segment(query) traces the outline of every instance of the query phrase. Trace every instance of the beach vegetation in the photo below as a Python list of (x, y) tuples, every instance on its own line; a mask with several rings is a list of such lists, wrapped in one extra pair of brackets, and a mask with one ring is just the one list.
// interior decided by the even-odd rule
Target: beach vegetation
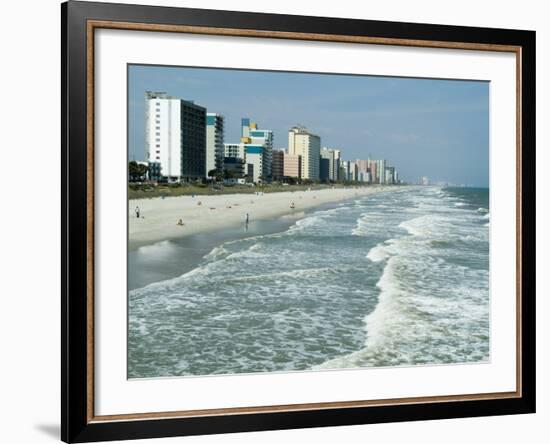
[[(157, 197), (169, 197), (199, 195), (228, 194), (252, 194), (257, 192), (257, 187), (253, 183), (218, 182), (214, 188), (208, 184), (190, 183), (150, 184), (130, 183), (128, 190), (128, 198), (132, 200), (135, 199), (147, 199)], [(336, 188), (344, 188), (348, 186), (341, 184), (299, 183), (263, 183), (260, 190), (264, 193), (270, 193), (296, 191), (317, 190)], [(353, 183), (353, 187), (370, 186), (356, 183)]]
[(148, 166), (144, 164), (134, 161), (130, 161), (128, 166), (129, 182), (141, 182), (145, 180), (147, 175), (148, 170)]

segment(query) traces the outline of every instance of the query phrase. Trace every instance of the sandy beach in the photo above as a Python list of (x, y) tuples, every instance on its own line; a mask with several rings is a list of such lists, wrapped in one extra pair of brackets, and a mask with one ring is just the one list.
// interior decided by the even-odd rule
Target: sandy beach
[[(187, 236), (241, 226), (245, 224), (247, 212), (250, 221), (270, 219), (293, 214), (299, 215), (303, 211), (325, 204), (337, 202), (389, 189), (386, 187), (368, 187), (358, 188), (350, 187), (320, 190), (284, 192), (260, 194), (232, 194), (200, 196), (187, 196), (133, 200), (129, 200), (129, 248), (131, 249), (165, 240), (181, 238)], [(136, 218), (136, 206), (140, 211), (140, 217)], [(181, 218), (182, 225), (178, 224)]]

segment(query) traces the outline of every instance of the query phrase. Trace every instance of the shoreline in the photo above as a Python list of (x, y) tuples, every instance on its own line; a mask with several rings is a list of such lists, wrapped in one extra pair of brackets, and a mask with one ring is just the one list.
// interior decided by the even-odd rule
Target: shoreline
[[(488, 232), (480, 208), (489, 208), (488, 193), (440, 193), (436, 188), (415, 190), (411, 187), (391, 194), (380, 194), (317, 206), (291, 219), (287, 217), (253, 221), (247, 233), (243, 227), (162, 242), (130, 252), (128, 257), (139, 258), (141, 269), (128, 265), (135, 273), (132, 279), (151, 279), (151, 271), (173, 275), (150, 280), (157, 285), (136, 285), (129, 295), (129, 330), (134, 348), (129, 350), (129, 374), (133, 379), (225, 374), (243, 374), (374, 367), (385, 368), (414, 364), (437, 365), (486, 361), (489, 351), (489, 261), (480, 262), (480, 255), (487, 258)], [(375, 346), (382, 337), (397, 343), (399, 354), (387, 353)], [(434, 325), (433, 318), (452, 325), (457, 336), (450, 339)], [(455, 313), (457, 304), (461, 304), (470, 322), (465, 324)], [(419, 272), (438, 284), (432, 288), (416, 278)], [(298, 221), (309, 221), (287, 231), (285, 227)], [(284, 235), (258, 236), (284, 230)], [(377, 257), (369, 255), (374, 250), (385, 252)], [(417, 316), (418, 306), (429, 315)], [(433, 297), (441, 298), (442, 304), (433, 304)], [(153, 357), (142, 352), (155, 348)], [(436, 345), (426, 352), (426, 343)], [(212, 246), (221, 244), (222, 248), (211, 250)], [(392, 273), (397, 263), (400, 273)], [(197, 361), (186, 356), (201, 356)], [(188, 272), (198, 264), (197, 272)], [(227, 239), (244, 239), (228, 243)], [(166, 347), (152, 347), (160, 343)]]
[[(156, 197), (148, 200), (139, 199), (128, 201), (128, 250), (135, 250), (142, 246), (151, 245), (162, 241), (182, 239), (190, 236), (223, 230), (244, 227), (247, 213), (250, 221), (277, 219), (281, 217), (301, 213), (325, 204), (336, 203), (378, 192), (402, 189), (401, 187), (374, 186), (357, 188), (352, 187), (305, 191), (299, 191), (259, 194), (229, 194), (201, 196)], [(136, 217), (135, 210), (138, 206), (140, 211), (140, 218)], [(177, 225), (181, 218), (183, 225)], [(295, 208), (290, 208), (293, 202)]]
[(272, 219), (260, 219), (252, 221), (247, 228), (242, 226), (227, 228), (217, 232), (213, 231), (189, 235), (177, 239), (165, 240), (133, 249), (128, 251), (128, 291), (143, 287), (152, 283), (168, 280), (182, 275), (194, 269), (200, 265), (204, 257), (214, 249), (227, 242), (235, 241), (283, 232), (287, 230), (300, 219), (315, 211), (325, 208), (330, 208), (334, 204), (326, 204), (309, 210), (293, 214), (292, 217), (284, 216)]

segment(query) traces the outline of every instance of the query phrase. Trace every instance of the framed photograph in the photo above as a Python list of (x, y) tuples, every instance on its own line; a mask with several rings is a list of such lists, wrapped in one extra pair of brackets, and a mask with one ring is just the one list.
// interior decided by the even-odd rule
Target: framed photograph
[(62, 438), (66, 443), (526, 413), (535, 412), (535, 32), (526, 31), (68, 1), (62, 5)]

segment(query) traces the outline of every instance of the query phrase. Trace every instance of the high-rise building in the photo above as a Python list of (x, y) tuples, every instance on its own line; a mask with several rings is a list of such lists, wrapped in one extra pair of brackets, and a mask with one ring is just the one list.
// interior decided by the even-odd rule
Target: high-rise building
[(301, 156), (285, 153), (283, 163), (284, 163), (283, 168), (284, 177), (289, 178), (301, 178)]
[(379, 177), (378, 173), (379, 173), (377, 166), (378, 166), (378, 162), (375, 160), (371, 160), (369, 157), (368, 162), (368, 168), (370, 173), (371, 179), (371, 183), (379, 183)]
[(148, 171), (147, 172), (147, 176), (148, 180), (155, 181), (160, 181), (162, 177), (161, 170), (161, 164), (158, 162), (147, 162)]
[(244, 159), (236, 157), (224, 157), (223, 164), (224, 175), (229, 175), (230, 178), (237, 181), (245, 176), (245, 166)]
[(284, 176), (284, 160), (285, 150), (281, 149), (274, 149), (272, 152), (272, 176), (274, 180), (281, 180)]
[(377, 165), (378, 181), (379, 184), (383, 184), (387, 182), (385, 182), (386, 176), (385, 178), (386, 164), (386, 160), (377, 160)]
[(360, 177), (358, 168), (356, 162), (352, 161), (340, 161), (340, 174), (341, 180), (348, 181), (364, 181), (363, 174)]
[(348, 177), (348, 167), (347, 162), (341, 159), (340, 159), (338, 168), (339, 168), (338, 176), (340, 181), (345, 181), (349, 180)]
[(358, 172), (367, 172), (369, 168), (368, 165), (368, 160), (356, 159), (355, 162), (357, 166)]
[(357, 165), (356, 164), (354, 161), (348, 161), (348, 176), (350, 181), (357, 181), (358, 179)]
[(349, 168), (349, 161), (341, 161), (341, 170), (342, 180), (347, 181), (351, 180), (350, 179)]
[(241, 138), (244, 137), (249, 137), (249, 131), (251, 122), (249, 118), (242, 118), (241, 121)]
[(264, 169), (264, 147), (261, 145), (256, 145), (249, 143), (245, 144), (246, 156), (245, 158), (247, 167), (247, 175), (252, 182), (256, 183), (263, 182), (265, 178), (262, 173)]
[(273, 132), (270, 130), (266, 130), (258, 129), (257, 124), (252, 122), (247, 118), (241, 119), (241, 140), (239, 144), (231, 143), (224, 144), (224, 156), (243, 159), (245, 164), (245, 174), (249, 181), (256, 183), (264, 181), (270, 181), (272, 177), (272, 166)]
[(213, 170), (222, 170), (223, 166), (224, 150), (224, 117), (215, 113), (207, 113), (206, 118), (206, 175), (208, 178), (208, 173)]
[(262, 148), (261, 157), (262, 155), (261, 164), (261, 172), (260, 174), (264, 182), (267, 181), (271, 181), (272, 177), (272, 162), (273, 140), (273, 131), (269, 130), (259, 129), (258, 128), (256, 123), (250, 123), (248, 134), (248, 136), (252, 145), (261, 146)]
[(233, 143), (224, 143), (224, 157), (241, 158), (239, 159), (245, 160), (245, 147), (244, 143), (235, 144)]
[(369, 162), (368, 160), (360, 159), (356, 159), (355, 164), (356, 162), (358, 178), (357, 180), (361, 182), (367, 182), (366, 178), (367, 176), (366, 175), (369, 171)]
[(320, 159), (320, 171), (319, 178), (321, 182), (328, 182), (330, 177), (329, 173), (330, 167), (330, 160), (321, 156)]
[(329, 167), (327, 172), (328, 176), (327, 175), (326, 179), (320, 171), (321, 180), (326, 180), (335, 181), (339, 180), (338, 171), (339, 173), (340, 150), (323, 147), (320, 151), (321, 161), (321, 166), (324, 160), (329, 161), (325, 168)]
[(147, 161), (160, 163), (162, 175), (170, 181), (193, 180), (198, 180), (205, 177), (206, 163), (206, 109), (189, 101), (176, 98), (168, 95), (164, 92), (152, 92), (148, 91), (145, 95), (145, 123), (146, 133), (145, 140)]
[(298, 155), (302, 157), (301, 174), (301, 178), (316, 181), (320, 179), (320, 170), (319, 166), (320, 160), (320, 137), (311, 133), (304, 126), (295, 126), (289, 130), (289, 138), (288, 153), (292, 155)]
[(230, 176), (231, 178), (237, 180), (243, 178), (246, 174), (246, 164), (245, 160), (246, 156), (245, 147), (243, 143), (236, 144), (224, 143), (224, 153), (223, 164), (224, 176), (227, 176), (226, 171)]
[(362, 171), (361, 171), (357, 174), (359, 174), (359, 181), (366, 183), (372, 183), (371, 174), (369, 171), (366, 172)]
[(337, 149), (334, 149), (334, 161), (333, 170), (331, 173), (332, 180), (336, 181), (341, 180), (339, 175), (340, 173), (341, 152), (341, 150)]
[(394, 167), (386, 167), (385, 172), (385, 183), (388, 184), (392, 184), (394, 183), (394, 179), (395, 169)]

